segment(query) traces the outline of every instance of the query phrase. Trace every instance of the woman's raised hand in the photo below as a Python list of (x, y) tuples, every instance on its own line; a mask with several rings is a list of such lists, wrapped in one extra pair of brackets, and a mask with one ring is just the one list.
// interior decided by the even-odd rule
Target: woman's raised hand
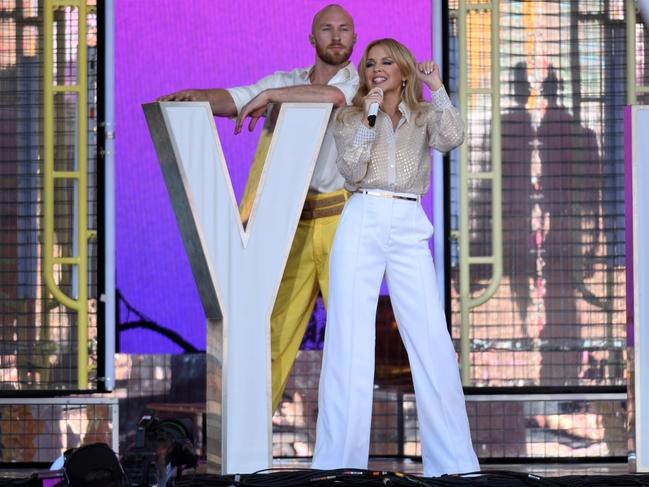
[(431, 91), (435, 91), (443, 85), (440, 70), (438, 65), (432, 61), (426, 61), (417, 63), (417, 76), (420, 81), (428, 86)]

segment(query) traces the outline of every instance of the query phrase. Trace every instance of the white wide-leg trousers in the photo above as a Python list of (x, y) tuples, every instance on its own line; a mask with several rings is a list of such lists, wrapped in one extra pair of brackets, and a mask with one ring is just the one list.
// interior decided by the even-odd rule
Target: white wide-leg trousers
[(373, 395), (376, 311), (381, 282), (385, 273), (400, 333), (408, 354), (415, 391), (425, 476), (478, 471), (479, 465), (472, 446), (464, 398), (454, 349), (446, 325), (444, 312), (440, 302), (432, 259), (428, 245), (433, 229), (419, 202), (355, 193), (347, 203), (337, 230), (330, 258), (329, 300), (323, 360), (319, 389), (319, 408), (316, 443), (312, 467), (318, 469), (367, 468), (368, 462)]

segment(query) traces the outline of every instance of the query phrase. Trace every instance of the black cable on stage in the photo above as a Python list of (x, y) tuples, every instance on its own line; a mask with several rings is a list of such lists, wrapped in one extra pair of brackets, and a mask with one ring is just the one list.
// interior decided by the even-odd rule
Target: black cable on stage
[(622, 475), (572, 476), (560, 477), (561, 482), (559, 485), (566, 487), (580, 487), (584, 486), (591, 487), (613, 487), (642, 486), (649, 487), (649, 475), (643, 474), (628, 474)]
[(23, 487), (23, 486), (27, 487), (29, 484), (24, 480), (8, 479), (0, 478), (0, 487)]
[(337, 486), (349, 485), (354, 486), (369, 486), (384, 487), (388, 486), (401, 487), (454, 487), (474, 484), (476, 478), (465, 478), (449, 475), (436, 478), (425, 478), (399, 472), (375, 471), (371, 470), (351, 469), (323, 470), (299, 469), (295, 470), (277, 469), (268, 469), (251, 474), (237, 475), (229, 475), (220, 479), (202, 479), (203, 483), (193, 483), (199, 479), (194, 478), (193, 482), (189, 482), (179, 479), (175, 485), (189, 487), (201, 485), (219, 486), (226, 485), (233, 487), (284, 487), (303, 486), (307, 485), (316, 487)]
[[(487, 487), (509, 487), (522, 486), (545, 487), (627, 487), (642, 486), (649, 487), (649, 475), (644, 474), (544, 477), (531, 473), (504, 470), (479, 472), (428, 478), (397, 472), (351, 469), (323, 470), (278, 468), (263, 470), (250, 474), (238, 474), (222, 476), (207, 474), (186, 474), (175, 480), (175, 487), (296, 487), (300, 486), (327, 487), (359, 486), (370, 487), (460, 487), (464, 486)], [(32, 478), (19, 479), (0, 478), (0, 487), (37, 487)]]
[(513, 479), (517, 480), (520, 483), (517, 485), (525, 485), (545, 487), (557, 487), (562, 485), (555, 482), (557, 480), (532, 473), (506, 470), (490, 470), (482, 473), (483, 475), (489, 479), (488, 485), (512, 485), (511, 483)]
[(300, 469), (288, 469), (281, 468), (263, 470), (250, 474), (239, 474), (223, 476), (211, 475), (189, 475), (176, 480), (176, 487), (295, 487), (299, 486), (328, 487), (356, 486), (377, 487), (457, 487), (466, 486), (489, 487), (508, 487), (521, 486), (544, 487), (606, 487), (649, 486), (649, 476), (631, 474), (619, 476), (611, 475), (587, 476), (545, 477), (536, 474), (504, 470), (469, 473), (460, 475), (448, 475), (430, 478), (396, 472), (350, 469), (324, 470)]

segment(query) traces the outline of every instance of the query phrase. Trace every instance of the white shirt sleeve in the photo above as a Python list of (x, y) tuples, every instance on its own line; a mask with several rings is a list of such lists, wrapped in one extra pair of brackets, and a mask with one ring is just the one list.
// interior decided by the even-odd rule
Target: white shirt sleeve
[[(278, 71), (261, 79), (252, 85), (228, 88), (227, 90), (230, 94), (235, 104), (238, 113), (251, 100), (260, 93), (266, 89), (279, 88), (308, 84), (308, 78), (305, 74), (311, 68), (298, 68), (290, 72), (282, 71)], [(344, 95), (348, 104), (350, 104), (357, 90), (359, 82), (358, 74), (354, 68), (347, 67), (345, 72), (338, 75), (338, 79), (345, 77), (342, 80), (329, 83), (329, 85), (338, 88)]]
[(247, 103), (264, 90), (273, 88), (277, 88), (295, 85), (301, 71), (300, 69), (289, 72), (279, 71), (272, 74), (261, 79), (257, 82), (251, 85), (229, 88), (227, 90), (231, 95), (236, 107), (238, 114)]
[(431, 104), (435, 110), (442, 111), (453, 107), (452, 103), (443, 85), (434, 92), (431, 92)]
[(354, 97), (358, 89), (359, 84), (359, 80), (358, 75), (354, 69), (352, 78), (343, 81), (334, 83), (330, 83), (329, 85), (337, 88), (344, 94), (346, 101), (346, 105), (351, 105)]

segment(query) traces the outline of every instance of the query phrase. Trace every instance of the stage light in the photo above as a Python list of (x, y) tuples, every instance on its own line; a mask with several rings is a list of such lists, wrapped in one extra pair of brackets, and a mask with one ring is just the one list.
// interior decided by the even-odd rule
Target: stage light
[(155, 485), (162, 487), (170, 484), (171, 477), (177, 478), (181, 476), (183, 469), (196, 467), (197, 459), (192, 442), (191, 429), (181, 419), (167, 419), (161, 420), (147, 415), (142, 417), (138, 423), (135, 447), (130, 449), (122, 458), (122, 464), (132, 485), (142, 486)]

